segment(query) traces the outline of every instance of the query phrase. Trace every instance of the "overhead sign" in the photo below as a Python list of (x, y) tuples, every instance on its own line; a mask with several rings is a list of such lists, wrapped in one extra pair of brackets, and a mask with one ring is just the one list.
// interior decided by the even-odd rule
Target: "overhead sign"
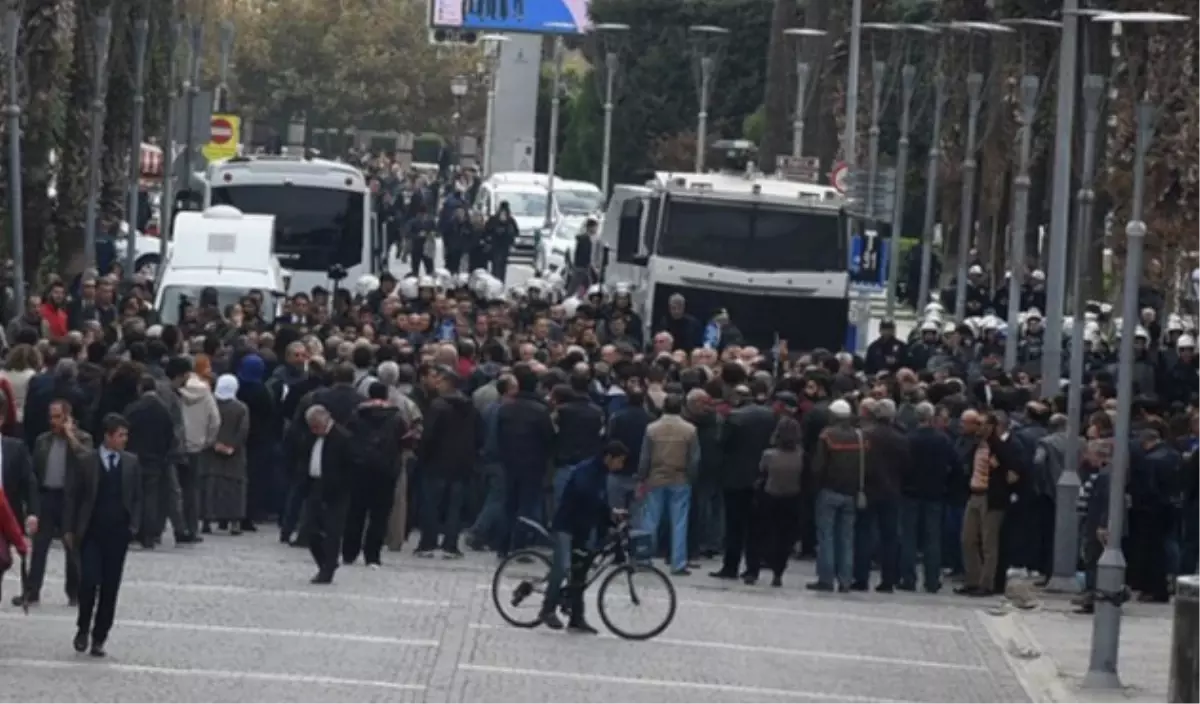
[(430, 0), (430, 28), (435, 29), (450, 29), (464, 31), (579, 35), (586, 33), (591, 24), (588, 10), (589, 0), (449, 0)]
[(851, 241), (849, 269), (851, 285), (855, 290), (886, 290), (888, 273), (889, 243), (878, 230), (864, 228), (852, 234)]
[(237, 115), (219, 114), (214, 114), (210, 122), (210, 141), (201, 149), (205, 159), (211, 163), (236, 156), (238, 144), (240, 140), (240, 119)]
[(780, 155), (776, 157), (776, 171), (784, 176), (787, 180), (804, 183), (817, 183), (820, 169), (820, 158), (788, 155)]
[(835, 165), (830, 174), (831, 184), (839, 193), (846, 194), (848, 186), (849, 166), (844, 162), (840, 162)]

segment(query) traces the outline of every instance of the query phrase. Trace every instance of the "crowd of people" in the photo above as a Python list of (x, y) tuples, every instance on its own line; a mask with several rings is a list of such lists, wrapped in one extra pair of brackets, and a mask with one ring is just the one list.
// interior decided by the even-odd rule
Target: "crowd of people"
[[(538, 539), (518, 517), (548, 522), (577, 470), (605, 455), (604, 500), (651, 534), (674, 575), (687, 577), (702, 557), (721, 557), (713, 578), (756, 583), (765, 569), (779, 587), (792, 559), (817, 559), (812, 590), (940, 590), (948, 576), (968, 595), (1002, 594), (1013, 568), (1050, 576), (1058, 478), (1064, 468), (1068, 426), (1066, 396), (1039, 394), (1041, 315), (1031, 307), (1023, 316), (1019, 368), (1003, 369), (1003, 326), (992, 316), (952, 322), (935, 303), (907, 341), (886, 321), (865, 354), (751, 346), (723, 310), (699, 319), (678, 296), (661, 318), (644, 326), (627, 288), (595, 286), (570, 297), (560, 276), (509, 287), (481, 269), (470, 275), (364, 278), (356, 288), (294, 293), (269, 325), (263, 317), (264, 295), (254, 290), (224, 311), (205, 295), (173, 325), (159, 324), (144, 283), (119, 296), (115, 280), (86, 276), (74, 297), (55, 279), (7, 325), (7, 357), (0, 379), (4, 541), (30, 559), (14, 603), (28, 608), (41, 602), (49, 544), (60, 538), (66, 553), (66, 597), (79, 605), (78, 649), (103, 655), (128, 545), (159, 550), (169, 522), (176, 546), (201, 542), (209, 533), (277, 529), (280, 542), (310, 549), (316, 568), (313, 583), (330, 584), (339, 568), (360, 561), (374, 568), (417, 533), (416, 556), (458, 558), (464, 547), (505, 555)], [(1197, 553), (1197, 363), (1194, 333), (1175, 316), (1160, 327), (1150, 309), (1137, 330), (1133, 437), (1114, 438), (1115, 372), (1110, 311), (1100, 307), (1083, 320), (1088, 362), (1084, 394), (1080, 566), (1090, 575), (1104, 543), (1109, 491), (1128, 494), (1128, 583), (1145, 601), (1169, 598), (1169, 575), (1195, 572)], [(1129, 482), (1122, 488), (1106, 484), (1115, 442), (1131, 443)]]

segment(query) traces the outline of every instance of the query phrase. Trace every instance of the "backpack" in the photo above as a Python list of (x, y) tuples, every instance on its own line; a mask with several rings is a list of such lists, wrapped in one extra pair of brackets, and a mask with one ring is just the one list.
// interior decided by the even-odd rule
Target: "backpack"
[(398, 466), (399, 454), (398, 442), (394, 435), (396, 426), (391, 422), (386, 422), (378, 427), (370, 428), (365, 428), (358, 438), (361, 443), (361, 457), (366, 467), (375, 470), (382, 469), (391, 475)]

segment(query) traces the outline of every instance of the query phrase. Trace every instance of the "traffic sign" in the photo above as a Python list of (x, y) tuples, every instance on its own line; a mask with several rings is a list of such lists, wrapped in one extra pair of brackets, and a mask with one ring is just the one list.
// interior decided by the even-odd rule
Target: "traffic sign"
[(885, 291), (887, 284), (890, 242), (877, 230), (872, 228), (865, 228), (854, 233), (851, 238), (849, 270), (851, 285), (854, 290)]
[(844, 195), (846, 194), (848, 186), (849, 166), (844, 162), (840, 162), (832, 169), (830, 177), (832, 186), (838, 191)]
[(213, 162), (230, 158), (236, 155), (240, 134), (240, 116), (226, 114), (213, 114), (210, 123), (210, 141), (201, 149), (206, 161)]

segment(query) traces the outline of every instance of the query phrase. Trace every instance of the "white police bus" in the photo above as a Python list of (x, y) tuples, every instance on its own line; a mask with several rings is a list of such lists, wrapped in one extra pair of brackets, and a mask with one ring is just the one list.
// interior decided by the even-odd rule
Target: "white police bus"
[(365, 177), (359, 169), (341, 162), (305, 157), (256, 155), (235, 157), (208, 166), (204, 206), (229, 205), (245, 213), (275, 215), (274, 253), (290, 274), (290, 290), (307, 291), (318, 285), (329, 287), (331, 271), (340, 270), (351, 283), (365, 273), (377, 273), (385, 249), (372, 210), (373, 197)]
[(683, 294), (688, 312), (704, 321), (713, 311), (724, 308), (749, 342), (765, 349), (779, 339), (787, 340), (793, 349), (823, 347), (837, 350), (844, 344), (848, 320), (848, 267), (843, 200), (835, 188), (731, 173), (661, 173), (644, 186), (616, 185), (602, 225), (602, 238), (610, 255), (606, 279), (633, 283), (635, 300), (646, 324), (653, 329), (666, 314), (671, 295)]

